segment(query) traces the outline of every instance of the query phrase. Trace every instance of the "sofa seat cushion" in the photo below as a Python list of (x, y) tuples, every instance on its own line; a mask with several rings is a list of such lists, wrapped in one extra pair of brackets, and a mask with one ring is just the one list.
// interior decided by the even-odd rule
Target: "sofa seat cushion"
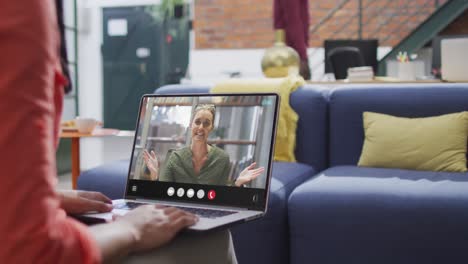
[(129, 166), (129, 160), (119, 160), (113, 162), (102, 165), (83, 172), (79, 176), (77, 184), (77, 189), (81, 190), (96, 191), (101, 192), (106, 195), (112, 199), (120, 199), (124, 197), (125, 189), (127, 178)]
[(316, 172), (311, 166), (299, 163), (279, 162), (274, 162), (273, 166), (269, 200), (266, 214), (263, 218), (247, 223), (235, 226), (231, 230), (233, 237), (237, 258), (240, 263), (289, 263), (289, 234), (287, 220), (287, 202), (289, 195), (294, 189), (297, 186), (313, 176)]
[(392, 169), (366, 168), (351, 166), (338, 166), (326, 170), (296, 188), (291, 195), (288, 203), (291, 244), (292, 263), (332, 263), (460, 263), (461, 258), (468, 261), (468, 173), (427, 172)]

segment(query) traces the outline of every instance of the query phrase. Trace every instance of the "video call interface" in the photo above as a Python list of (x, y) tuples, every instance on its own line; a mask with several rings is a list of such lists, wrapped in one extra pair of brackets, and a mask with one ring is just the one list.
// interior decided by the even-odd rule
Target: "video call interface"
[(260, 95), (238, 96), (228, 95), (226, 96), (187, 96), (175, 97), (145, 96), (142, 100), (130, 170), (130, 175), (127, 187), (127, 195), (129, 196), (189, 202), (234, 205), (253, 207), (265, 205), (268, 172), (271, 153), (277, 100), (276, 95)]

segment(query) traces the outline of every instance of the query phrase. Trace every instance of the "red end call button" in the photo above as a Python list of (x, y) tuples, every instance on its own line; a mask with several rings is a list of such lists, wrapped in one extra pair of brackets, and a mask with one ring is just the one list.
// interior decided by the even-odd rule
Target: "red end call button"
[(207, 196), (209, 200), (213, 200), (216, 196), (216, 192), (214, 190), (210, 190), (209, 192), (208, 190), (208, 194)]

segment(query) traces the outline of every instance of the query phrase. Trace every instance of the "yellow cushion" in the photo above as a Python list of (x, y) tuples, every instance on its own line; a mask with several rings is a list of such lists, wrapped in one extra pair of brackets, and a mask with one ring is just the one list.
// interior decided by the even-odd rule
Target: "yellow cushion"
[(299, 76), (291, 76), (284, 78), (247, 79), (232, 79), (226, 80), (215, 85), (211, 90), (212, 93), (234, 93), (263, 92), (274, 92), (279, 94), (281, 98), (280, 103), (279, 119), (276, 137), (274, 160), (278, 161), (295, 162), (296, 160), (294, 152), (296, 144), (296, 132), (298, 116), (296, 112), (292, 108), (289, 103), (289, 94), (305, 83), (303, 78)]
[(395, 117), (390, 115), (368, 112), (364, 112), (363, 116), (365, 135), (365, 139), (360, 159), (358, 165), (369, 167), (398, 168), (402, 169), (421, 170), (456, 172), (467, 172), (467, 161), (466, 156), (467, 148), (468, 126), (468, 112), (455, 113), (432, 117), (418, 118), (409, 118)]

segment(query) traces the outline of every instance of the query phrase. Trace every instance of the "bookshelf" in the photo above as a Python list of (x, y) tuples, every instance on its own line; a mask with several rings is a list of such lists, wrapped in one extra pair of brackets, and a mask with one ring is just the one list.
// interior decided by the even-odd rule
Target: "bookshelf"
[[(225, 106), (238, 107), (243, 107), (260, 106), (260, 104), (258, 103), (206, 103), (208, 104), (212, 104), (216, 106), (216, 107), (221, 106), (221, 107)], [(183, 103), (170, 102), (167, 102), (165, 103), (155, 103), (154, 106), (170, 106), (168, 107), (175, 106), (191, 106), (194, 104), (190, 103), (181, 102)]]
[[(216, 145), (221, 144), (242, 145), (256, 145), (256, 141), (246, 140), (236, 140), (222, 139), (219, 139), (215, 140), (208, 140), (208, 144), (212, 144)], [(147, 140), (150, 141), (158, 143), (185, 143), (185, 139), (180, 138), (162, 137), (148, 137)], [(137, 148), (141, 148), (141, 146), (136, 146)]]
[[(221, 96), (209, 97), (210, 100), (205, 101), (203, 97), (201, 97), (194, 102), (193, 97), (181, 97), (176, 97), (178, 98), (170, 97), (162, 97), (156, 98), (150, 102), (152, 107), (164, 107), (185, 106), (194, 108), (197, 104), (212, 104), (218, 107), (262, 107), (262, 96), (247, 97), (241, 96)], [(188, 135), (184, 136), (180, 135), (176, 136), (170, 136), (166, 133), (162, 133), (166, 136), (146, 136), (145, 141), (153, 143), (174, 143), (187, 144), (190, 140)], [(250, 140), (231, 138), (225, 139), (221, 139), (208, 139), (208, 144), (219, 145), (251, 145), (256, 146), (256, 140)], [(194, 117), (192, 116), (190, 120)]]
[(242, 107), (257, 106), (261, 105), (262, 96), (245, 97), (243, 96), (213, 96), (211, 100), (205, 101), (203, 97), (200, 97), (197, 101), (193, 101), (193, 97), (176, 97), (178, 98), (170, 97), (163, 97), (155, 98), (152, 105), (155, 106), (195, 106), (198, 104), (212, 104), (216, 106), (237, 106)]

